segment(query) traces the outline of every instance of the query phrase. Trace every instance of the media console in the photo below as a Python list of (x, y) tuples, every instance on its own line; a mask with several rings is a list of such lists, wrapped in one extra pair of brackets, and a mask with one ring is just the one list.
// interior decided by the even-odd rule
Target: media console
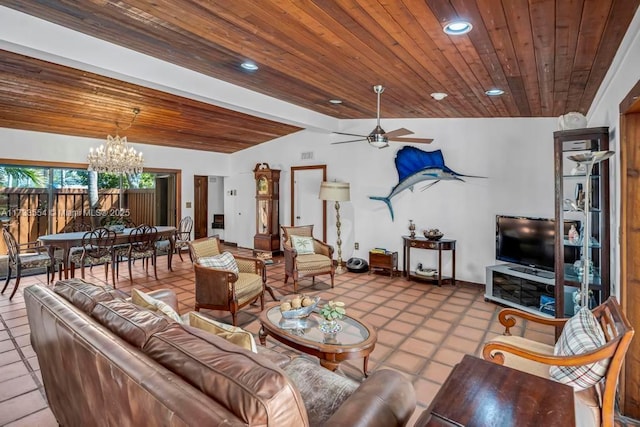
[[(485, 299), (536, 314), (555, 317), (555, 275), (551, 272), (510, 264), (500, 264), (486, 267), (486, 282)], [(565, 304), (572, 304), (571, 296), (564, 296)]]

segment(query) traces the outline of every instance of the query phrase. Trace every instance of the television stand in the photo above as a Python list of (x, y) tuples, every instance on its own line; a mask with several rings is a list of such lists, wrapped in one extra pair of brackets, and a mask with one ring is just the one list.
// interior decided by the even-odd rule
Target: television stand
[(544, 270), (540, 270), (534, 267), (516, 266), (512, 266), (508, 269), (515, 271), (527, 274), (544, 278), (552, 279), (555, 277), (553, 272), (546, 271)]
[(555, 317), (555, 279), (553, 273), (529, 267), (510, 264), (486, 266), (486, 279), (485, 300), (490, 300), (506, 306), (517, 308), (534, 314), (546, 316)]

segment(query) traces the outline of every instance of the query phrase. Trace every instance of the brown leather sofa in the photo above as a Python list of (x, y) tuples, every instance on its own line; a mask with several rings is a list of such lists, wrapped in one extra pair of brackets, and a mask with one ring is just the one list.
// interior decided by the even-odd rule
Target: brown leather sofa
[[(355, 383), (337, 407), (331, 407), (318, 419), (318, 401), (307, 401), (286, 370), (289, 365), (314, 366), (303, 378), (314, 378), (311, 389), (319, 386), (317, 375), (331, 380), (343, 377), (300, 357), (277, 364), (264, 354), (254, 353), (213, 334), (172, 321), (163, 316), (141, 308), (121, 298), (122, 294), (111, 288), (96, 286), (77, 279), (57, 282), (55, 290), (39, 285), (30, 286), (24, 291), (33, 347), (36, 352), (49, 405), (60, 425), (149, 426), (290, 426), (295, 427), (317, 425), (348, 426), (401, 426), (407, 423), (415, 408), (415, 393), (410, 382), (394, 370), (378, 370), (362, 383)], [(313, 399), (331, 394), (320, 389)], [(296, 367), (296, 374), (303, 372)]]

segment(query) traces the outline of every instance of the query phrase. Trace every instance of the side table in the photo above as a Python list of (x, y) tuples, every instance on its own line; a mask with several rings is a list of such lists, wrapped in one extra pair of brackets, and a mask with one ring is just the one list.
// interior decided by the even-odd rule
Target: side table
[(378, 253), (369, 251), (369, 263), (370, 273), (375, 269), (383, 270), (388, 271), (391, 278), (398, 270), (398, 253), (394, 252)]
[[(408, 280), (417, 279), (436, 282), (439, 287), (445, 281), (449, 280), (455, 286), (455, 260), (456, 240), (447, 239), (433, 240), (429, 240), (423, 237), (417, 237), (403, 236), (404, 246), (404, 272)], [(412, 248), (416, 249), (435, 250), (438, 252), (437, 257), (438, 259), (437, 274), (431, 277), (416, 274), (415, 271), (410, 271), (410, 256)], [(451, 251), (452, 260), (451, 276), (442, 276), (442, 251)]]

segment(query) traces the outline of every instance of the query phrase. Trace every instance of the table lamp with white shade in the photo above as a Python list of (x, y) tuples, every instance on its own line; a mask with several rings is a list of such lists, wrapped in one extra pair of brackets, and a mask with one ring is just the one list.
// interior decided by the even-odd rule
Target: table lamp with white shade
[(336, 274), (341, 274), (345, 272), (345, 269), (343, 265), (341, 247), (342, 242), (341, 239), (341, 232), (340, 213), (339, 213), (341, 201), (350, 201), (350, 184), (343, 182), (332, 182), (326, 181), (321, 183), (319, 195), (319, 199), (327, 201), (335, 201), (336, 217), (337, 239), (336, 243), (337, 247), (337, 267), (335, 271)]

